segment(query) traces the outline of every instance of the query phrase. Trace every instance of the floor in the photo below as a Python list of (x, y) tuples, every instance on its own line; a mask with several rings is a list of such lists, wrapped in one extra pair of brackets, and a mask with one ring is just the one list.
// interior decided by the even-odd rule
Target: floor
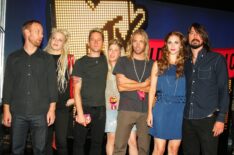
[[(3, 146), (3, 149), (2, 154), (0, 151), (0, 155), (10, 155), (10, 144), (5, 143)], [(225, 150), (220, 150), (220, 151), (219, 155), (229, 155), (234, 155), (234, 153), (232, 154), (232, 151), (230, 145), (226, 151)], [(33, 151), (32, 150), (31, 145), (29, 142), (26, 146), (25, 153), (25, 155), (33, 155)], [(68, 141), (70, 147), (72, 144), (72, 139), (71, 139), (69, 140)], [(107, 155), (105, 153), (105, 149), (103, 144), (103, 155)], [(68, 154), (72, 155), (72, 148), (69, 148), (70, 153)], [(179, 155), (183, 155), (182, 151), (181, 149)], [(150, 155), (152, 152), (152, 147), (154, 146), (151, 146), (151, 150)], [(87, 146), (88, 148), (89, 142), (88, 140)], [(56, 151), (55, 150), (54, 155), (56, 155)], [(228, 153), (226, 154), (225, 152), (226, 152)]]
[[(219, 151), (218, 155), (230, 155), (234, 155), (234, 151), (232, 154), (231, 144), (232, 146), (232, 141), (230, 137), (230, 134), (226, 131), (220, 136), (219, 143)], [(3, 144), (1, 145), (0, 146), (0, 155), (10, 155), (10, 139), (9, 132), (8, 130), (4, 130), (4, 132), (0, 132), (0, 134), (3, 134), (3, 141), (2, 139)], [(31, 142), (29, 137), (26, 144), (25, 155), (33, 155), (32, 147)], [(69, 153), (69, 155), (72, 155), (72, 145), (73, 141), (72, 139), (68, 139), (68, 143), (69, 149), (68, 147)], [(90, 141), (88, 138), (86, 148), (88, 154), (89, 147)], [(106, 141), (105, 139), (103, 146), (103, 151), (102, 155), (106, 155), (105, 152), (105, 145)], [(150, 150), (150, 154), (152, 153), (153, 147), (153, 139), (151, 142)], [(178, 155), (183, 155), (182, 150), (181, 148)], [(56, 155), (56, 151), (54, 151), (54, 155)], [(1, 139), (0, 141), (1, 143)], [(166, 155), (166, 153), (164, 154)], [(0, 136), (1, 138), (1, 135)]]

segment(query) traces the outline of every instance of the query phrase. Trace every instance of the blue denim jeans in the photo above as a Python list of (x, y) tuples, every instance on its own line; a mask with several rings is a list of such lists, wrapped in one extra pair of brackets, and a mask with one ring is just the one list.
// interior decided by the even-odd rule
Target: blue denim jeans
[(48, 128), (45, 114), (41, 115), (29, 115), (25, 116), (19, 115), (13, 115), (12, 120), (12, 155), (24, 155), (25, 144), (26, 142), (28, 131), (30, 131), (32, 136), (32, 141), (33, 151), (34, 155), (45, 155), (45, 150)]

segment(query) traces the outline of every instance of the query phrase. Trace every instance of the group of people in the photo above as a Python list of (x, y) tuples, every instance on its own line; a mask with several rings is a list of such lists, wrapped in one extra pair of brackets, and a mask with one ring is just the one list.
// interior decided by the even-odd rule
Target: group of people
[(74, 62), (68, 48), (69, 34), (65, 29), (53, 29), (47, 45), (43, 51), (39, 48), (43, 38), (43, 29), (41, 23), (35, 20), (30, 20), (23, 25), (22, 30), (24, 41), (24, 47), (8, 55), (6, 64), (3, 89), (3, 124), (11, 129), (13, 155), (23, 155), (27, 135), (29, 128), (32, 135), (33, 153), (37, 155), (53, 154), (52, 146), (54, 136), (58, 155), (68, 155), (67, 142), (69, 114), (75, 106), (73, 137), (73, 155), (82, 155), (87, 153), (85, 145), (89, 134), (91, 142), (88, 154), (93, 155), (102, 154), (105, 132), (107, 136), (106, 155), (125, 155), (128, 147), (129, 155), (150, 155), (150, 145), (151, 135), (154, 139), (153, 155), (163, 155), (167, 147), (168, 154), (173, 155), (178, 154), (181, 142), (184, 155), (217, 155), (218, 136), (224, 131), (224, 120), (229, 107), (228, 76), (225, 58), (219, 54), (211, 51), (208, 36), (204, 26), (198, 23), (193, 23), (188, 29), (188, 34), (186, 38), (182, 33), (175, 31), (168, 33), (164, 40), (165, 42), (161, 52), (162, 54), (160, 60), (154, 61), (149, 58), (149, 41), (147, 33), (141, 28), (133, 32), (125, 51), (121, 42), (116, 39), (110, 40), (107, 52), (103, 51), (104, 35), (101, 29), (95, 28), (88, 33), (88, 53)]

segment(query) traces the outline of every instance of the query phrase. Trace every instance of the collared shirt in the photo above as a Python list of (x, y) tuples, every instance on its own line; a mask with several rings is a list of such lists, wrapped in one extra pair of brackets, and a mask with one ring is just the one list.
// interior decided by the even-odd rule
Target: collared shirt
[(209, 52), (204, 49), (202, 49), (199, 53), (195, 64), (193, 64), (191, 59), (188, 59), (185, 64), (186, 89), (186, 104), (184, 114), (184, 118), (189, 119), (201, 119), (207, 117), (217, 111), (218, 111), (217, 116), (217, 121), (224, 122), (225, 115), (228, 110), (229, 103), (228, 82), (228, 75), (227, 66), (225, 58), (221, 55), (217, 53), (213, 52)]
[(15, 114), (26, 115), (33, 115), (44, 114), (48, 112), (49, 106), (51, 102), (56, 102), (58, 97), (57, 90), (56, 72), (53, 57), (39, 49), (32, 55), (28, 55), (23, 48), (11, 53), (7, 60), (5, 71), (4, 83), (3, 90), (3, 104), (9, 104), (11, 112)]

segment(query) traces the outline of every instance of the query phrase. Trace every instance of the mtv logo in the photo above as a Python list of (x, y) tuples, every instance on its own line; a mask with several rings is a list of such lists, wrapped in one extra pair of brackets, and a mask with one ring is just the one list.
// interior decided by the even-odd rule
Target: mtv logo
[(99, 28), (103, 29), (105, 38), (104, 44), (105, 46), (103, 50), (106, 51), (107, 49), (108, 41), (114, 38), (116, 38), (123, 42), (124, 45), (126, 46), (131, 34), (137, 29), (142, 28), (146, 21), (146, 10), (141, 7), (136, 6), (132, 0), (54, 0), (53, 3), (54, 20), (53, 26), (59, 28), (64, 28), (68, 30), (71, 34), (70, 45), (70, 52), (75, 55), (76, 58), (80, 58), (87, 53), (87, 49), (88, 35), (90, 30), (94, 28)]

